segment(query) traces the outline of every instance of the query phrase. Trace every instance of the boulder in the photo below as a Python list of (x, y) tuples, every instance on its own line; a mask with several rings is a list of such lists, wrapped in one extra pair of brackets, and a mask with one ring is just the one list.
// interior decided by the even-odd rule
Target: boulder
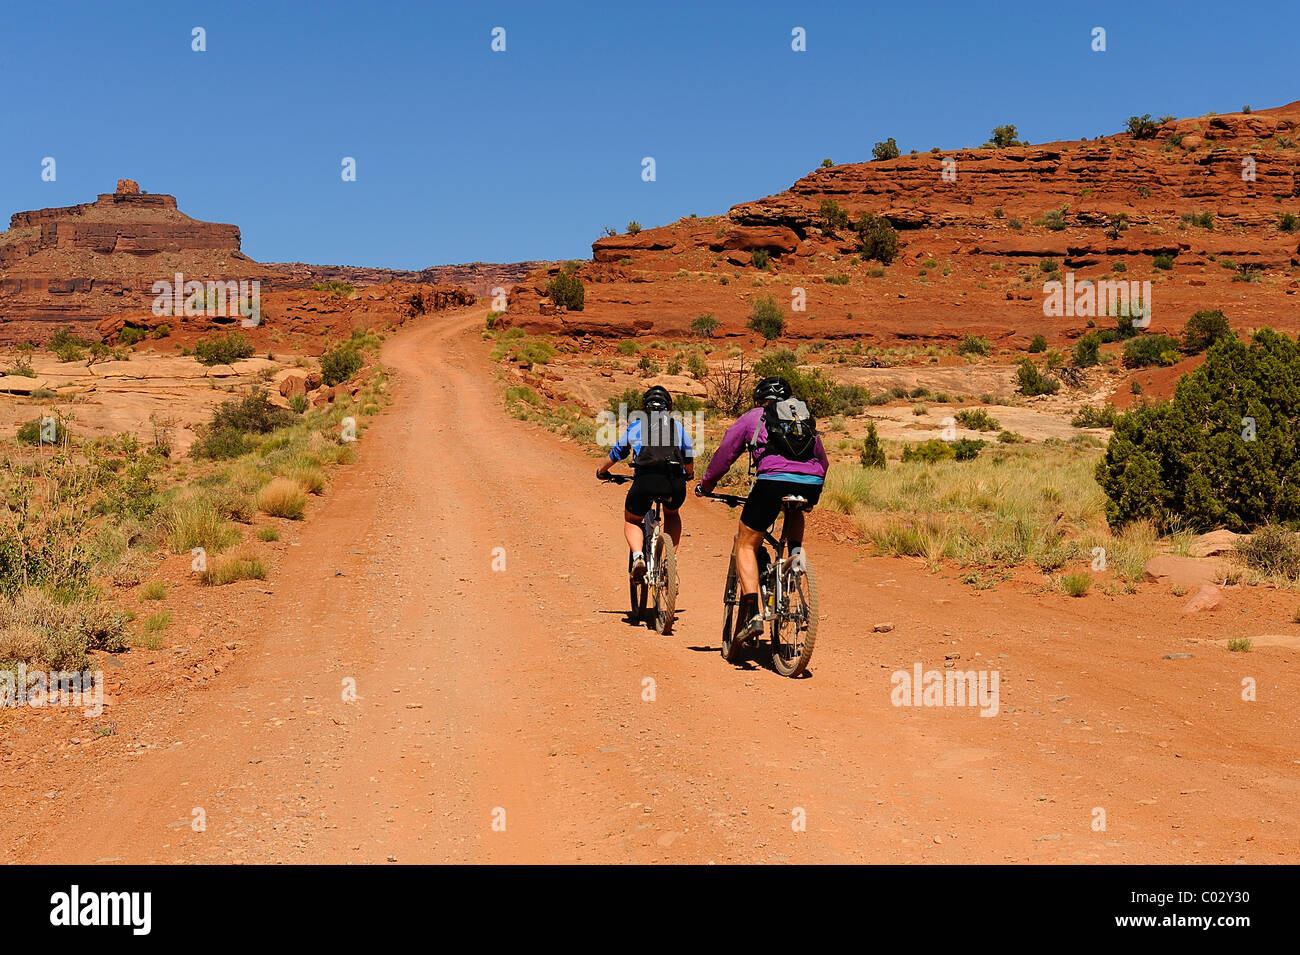
[(278, 390), (281, 396), (289, 399), (301, 395), (305, 396), (308, 390), (307, 383), (308, 377), (305, 372), (295, 370), (289, 372), (280, 380)]
[(1242, 535), (1226, 530), (1216, 530), (1196, 537), (1189, 546), (1189, 556), (1199, 558), (1208, 557), (1234, 551), (1238, 543), (1246, 539), (1248, 535)]
[(1224, 561), (1212, 558), (1192, 558), (1166, 554), (1153, 557), (1144, 567), (1143, 579), (1171, 586), (1182, 587), (1187, 589), (1198, 588), (1205, 584), (1212, 584), (1223, 577), (1228, 568)]
[(1183, 614), (1189, 614), (1204, 611), (1211, 611), (1219, 609), (1223, 602), (1223, 594), (1215, 584), (1206, 583), (1201, 585), (1191, 599), (1182, 609)]
[(791, 229), (784, 226), (738, 226), (729, 230), (720, 238), (710, 243), (710, 248), (715, 251), (748, 250), (762, 249), (783, 253), (793, 252), (799, 245), (799, 236)]
[(34, 378), (21, 375), (0, 375), (0, 392), (12, 394), (28, 395), (41, 388), (47, 387), (47, 381), (43, 378)]

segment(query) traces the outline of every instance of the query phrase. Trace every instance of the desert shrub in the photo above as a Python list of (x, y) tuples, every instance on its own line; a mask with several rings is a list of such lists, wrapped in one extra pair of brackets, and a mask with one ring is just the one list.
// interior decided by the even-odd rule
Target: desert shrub
[(957, 461), (973, 460), (988, 443), (981, 439), (974, 439), (962, 438), (951, 443), (954, 457)]
[(702, 338), (711, 338), (716, 330), (719, 326), (719, 322), (712, 313), (706, 313), (698, 316), (691, 321), (690, 327), (692, 334)]
[(863, 440), (862, 447), (860, 451), (860, 463), (863, 468), (874, 469), (884, 469), (886, 465), (885, 452), (878, 435), (875, 423), (871, 422), (868, 427), (867, 433)]
[(687, 364), (687, 368), (690, 375), (698, 381), (702, 381), (707, 376), (709, 369), (706, 361), (703, 355), (698, 351), (692, 351), (688, 357)]
[(989, 356), (992, 351), (992, 346), (986, 337), (966, 335), (958, 345), (956, 350), (958, 355), (970, 355)]
[(1182, 334), (1181, 349), (1188, 354), (1197, 354), (1208, 349), (1220, 339), (1231, 334), (1229, 323), (1222, 310), (1198, 310), (1189, 319), (1185, 326)]
[(1295, 437), (1300, 431), (1300, 348), (1292, 338), (1268, 328), (1257, 331), (1248, 344), (1231, 335), (1211, 346), (1204, 364), (1178, 381), (1172, 401), (1142, 406), (1118, 418), (1103, 460), (1097, 466), (1097, 481), (1109, 498), (1105, 514), (1115, 527), (1136, 519), (1148, 519), (1161, 528), (1177, 523), (1194, 530), (1224, 527), (1239, 531), (1266, 524), (1300, 521), (1300, 450)]
[(1017, 139), (1017, 128), (1013, 125), (1004, 125), (993, 128), (988, 145), (1003, 148), (1028, 144)]
[(65, 598), (35, 587), (29, 587), (16, 594), (13, 600), (0, 600), (0, 660), (53, 670), (79, 670), (87, 667), (90, 651), (117, 651), (126, 648), (126, 615), (114, 607), (92, 598)]
[(297, 482), (288, 478), (278, 477), (267, 484), (258, 493), (258, 507), (265, 513), (271, 516), (298, 520), (302, 518), (305, 511), (307, 498), (306, 493)]
[(34, 445), (45, 444), (62, 445), (66, 444), (69, 438), (68, 429), (62, 420), (57, 418), (36, 418), (19, 426), (16, 436), (19, 443)]
[(884, 141), (875, 143), (872, 152), (875, 160), (888, 160), (900, 157), (900, 151), (894, 138), (891, 137)]
[(194, 349), (194, 356), (199, 363), (208, 366), (228, 364), (251, 357), (255, 352), (253, 344), (245, 335), (236, 331), (230, 331), (224, 335), (209, 339), (201, 339), (196, 342)]
[(1300, 578), (1300, 535), (1278, 525), (1266, 525), (1256, 530), (1251, 536), (1235, 545), (1236, 555), (1251, 569), (1268, 576), (1278, 576), (1293, 580)]
[(761, 270), (766, 270), (771, 258), (770, 254), (767, 250), (761, 249), (754, 249), (751, 255), (751, 261), (754, 266)]
[(626, 233), (630, 235), (635, 235), (642, 231), (642, 226), (637, 220), (632, 220), (627, 223), (626, 229)]
[(1138, 335), (1125, 343), (1122, 360), (1125, 367), (1136, 368), (1162, 364), (1166, 365), (1175, 363), (1179, 357), (1179, 341), (1175, 337), (1165, 334)]
[(939, 439), (932, 439), (923, 443), (904, 445), (902, 453), (902, 461), (907, 462), (919, 461), (925, 463), (931, 463), (955, 458), (954, 443), (947, 442)]
[(1286, 212), (1281, 215), (1279, 219), (1278, 228), (1282, 231), (1288, 233), (1293, 233), (1300, 229), (1300, 216), (1292, 212)]
[(824, 230), (832, 234), (847, 227), (849, 223), (849, 214), (835, 200), (827, 198), (823, 200), (819, 207), (819, 212), (823, 225)]
[(1116, 419), (1116, 412), (1114, 407), (1110, 405), (1095, 406), (1091, 405), (1083, 405), (1070, 421), (1073, 428), (1090, 428), (1113, 427)]
[(1071, 597), (1084, 597), (1092, 585), (1093, 579), (1090, 574), (1080, 572), (1063, 575), (1060, 581), (1062, 590)]
[(237, 541), (240, 534), (210, 498), (201, 494), (192, 495), (170, 502), (162, 513), (161, 524), (168, 547), (172, 553), (180, 554), (189, 553), (195, 548), (201, 548), (210, 553), (218, 553)]
[(864, 260), (876, 260), (888, 266), (898, 254), (898, 235), (889, 219), (883, 216), (876, 216), (865, 212), (854, 226), (860, 237), (860, 253)]
[(1042, 334), (1037, 334), (1031, 342), (1028, 349), (1029, 353), (1041, 353), (1047, 351), (1047, 342), (1045, 338)]
[(748, 323), (748, 327), (759, 334), (766, 340), (772, 340), (780, 336), (784, 328), (785, 319), (780, 307), (772, 297), (754, 299), (751, 308), (751, 313)]
[(281, 535), (278, 528), (273, 525), (268, 525), (258, 529), (256, 535), (259, 540), (266, 542), (271, 542), (278, 541)]
[(1026, 358), (1021, 360), (1018, 364), (1017, 376), (1019, 389), (1022, 394), (1028, 397), (1041, 395), (1054, 394), (1059, 390), (1060, 384), (1055, 378), (1043, 375), (1032, 361)]
[(827, 283), (836, 285), (845, 286), (850, 283), (850, 277), (846, 274), (838, 274), (836, 275), (828, 275), (825, 279)]
[(360, 351), (350, 342), (343, 342), (326, 350), (320, 357), (320, 366), (324, 385), (331, 386), (339, 384), (350, 379), (362, 368), (364, 361)]
[(1167, 271), (1172, 269), (1174, 262), (1174, 257), (1170, 254), (1159, 254), (1153, 257), (1153, 268)]
[(1098, 365), (1099, 360), (1099, 351), (1102, 340), (1100, 335), (1096, 332), (1090, 332), (1083, 336), (1075, 343), (1072, 353), (1073, 363), (1080, 368)]
[(958, 424), (970, 430), (981, 431), (1001, 431), (1001, 426), (995, 419), (991, 417), (985, 409), (978, 408), (976, 409), (963, 409), (955, 413), (954, 418)]
[(252, 549), (246, 548), (240, 552), (212, 561), (202, 576), (202, 582), (207, 585), (220, 586), (247, 579), (266, 580), (267, 570), (265, 565)]
[(556, 306), (562, 306), (571, 311), (580, 311), (584, 309), (585, 288), (581, 280), (575, 272), (569, 271), (566, 267), (547, 284), (546, 292)]
[(146, 339), (149, 334), (147, 329), (135, 326), (125, 325), (118, 334), (118, 343), (123, 346), (130, 347)]
[(1128, 132), (1136, 139), (1147, 139), (1154, 138), (1158, 129), (1158, 124), (1152, 120), (1150, 113), (1140, 116), (1131, 116), (1127, 122)]

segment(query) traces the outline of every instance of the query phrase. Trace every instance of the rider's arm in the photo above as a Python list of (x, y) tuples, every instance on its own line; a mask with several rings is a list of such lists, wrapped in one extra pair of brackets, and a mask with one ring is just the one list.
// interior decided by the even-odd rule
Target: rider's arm
[(701, 484), (705, 491), (710, 491), (742, 453), (752, 432), (753, 424), (747, 420), (751, 415), (747, 413), (737, 420), (725, 433), (709, 464)]
[(630, 433), (632, 425), (628, 425), (624, 430), (617, 441), (611, 448), (606, 458), (599, 467), (597, 472), (598, 476), (609, 472), (614, 464), (628, 457), (632, 452), (632, 442)]
[(829, 461), (820, 436), (815, 439), (815, 448), (814, 453), (816, 458), (822, 465), (825, 472), (829, 472)]

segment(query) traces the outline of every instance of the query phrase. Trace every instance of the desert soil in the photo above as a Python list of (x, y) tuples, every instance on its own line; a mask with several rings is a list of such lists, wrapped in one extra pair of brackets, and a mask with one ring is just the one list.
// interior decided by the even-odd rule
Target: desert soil
[[(502, 411), (502, 384), (480, 337), (486, 307), (416, 321), (386, 341), (382, 358), (393, 370), (394, 403), (365, 434), (358, 463), (340, 471), (324, 503), (278, 553), (270, 578), (212, 590), (203, 610), (208, 642), (235, 647), (212, 678), (147, 694), (122, 692), (96, 721), (63, 712), (0, 726), (17, 753), (0, 771), (0, 851), (7, 862), (1284, 862), (1300, 857), (1297, 642), (1289, 602), (1257, 587), (1233, 592), (1223, 610), (1183, 617), (1180, 599), (1147, 585), (1136, 596), (1071, 598), (1015, 581), (981, 593), (910, 560), (870, 556), (823, 514), (808, 545), (821, 576), (823, 621), (809, 677), (784, 680), (759, 659), (736, 668), (718, 656), (721, 591), (735, 518), (722, 506), (687, 502), (678, 629), (667, 637), (625, 622), (625, 552), (618, 526), (622, 489), (595, 484), (591, 456)], [(957, 668), (998, 670), (1001, 712), (986, 719), (973, 709), (891, 706), (892, 672), (943, 668), (947, 656)], [(1252, 653), (1230, 653), (1218, 642), (1231, 635), (1256, 637)], [(1254, 679), (1258, 700), (1242, 701), (1243, 679)], [(20, 745), (26, 733), (43, 734), (39, 750)], [(113, 736), (91, 732), (111, 718)]]

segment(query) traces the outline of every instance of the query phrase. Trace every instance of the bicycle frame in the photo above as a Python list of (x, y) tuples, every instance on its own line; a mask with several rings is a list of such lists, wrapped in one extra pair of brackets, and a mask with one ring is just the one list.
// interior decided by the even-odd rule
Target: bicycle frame
[[(769, 604), (761, 607), (764, 622), (771, 620), (778, 607), (782, 606), (786, 569), (790, 559), (786, 554), (786, 522), (791, 508), (797, 506), (793, 501), (783, 501), (780, 513), (781, 521), (780, 538), (774, 537), (772, 531), (776, 525), (762, 532), (762, 541), (770, 545), (774, 552), (774, 560), (769, 564), (766, 574), (760, 573), (760, 596), (765, 577), (771, 577), (770, 596)], [(720, 501), (734, 507), (743, 506), (747, 499), (736, 495), (705, 494), (710, 499)], [(732, 558), (734, 562), (738, 541), (738, 537), (733, 540)]]

